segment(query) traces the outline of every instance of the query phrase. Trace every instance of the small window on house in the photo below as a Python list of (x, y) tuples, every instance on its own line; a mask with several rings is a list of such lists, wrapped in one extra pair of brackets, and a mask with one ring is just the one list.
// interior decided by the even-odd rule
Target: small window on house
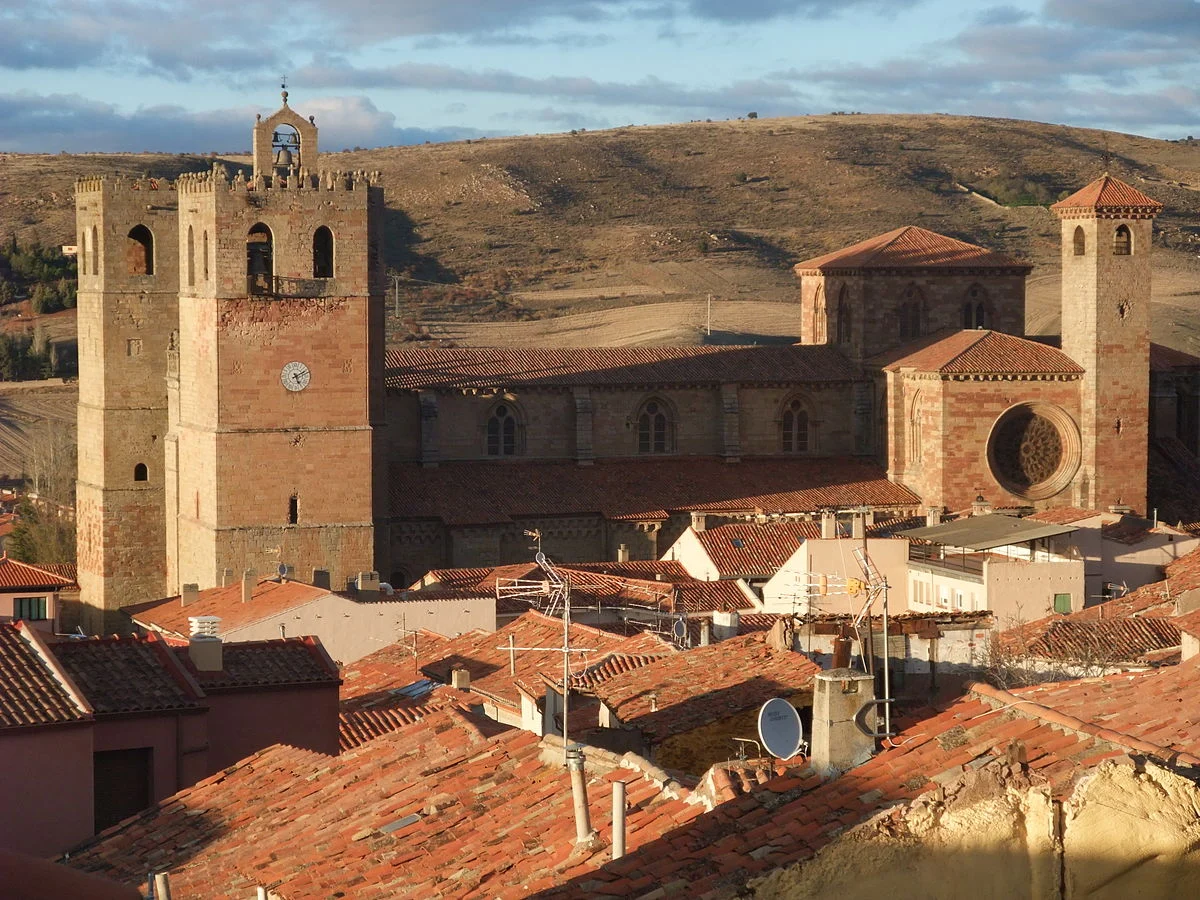
[(135, 482), (144, 482), (148, 481), (148, 469), (146, 464), (142, 463), (137, 463), (134, 468), (133, 478)]
[(334, 240), (331, 230), (324, 225), (316, 229), (313, 238), (313, 278), (332, 278), (334, 273)]
[(195, 282), (195, 260), (194, 237), (193, 228), (189, 224), (187, 235), (186, 257), (187, 285), (194, 286)]
[(673, 423), (666, 405), (662, 400), (652, 399), (644, 404), (637, 418), (638, 432), (638, 452), (655, 454), (672, 452), (674, 448)]
[(47, 619), (47, 599), (43, 595), (33, 597), (15, 597), (13, 603), (14, 619), (30, 621), (42, 621)]
[(1072, 597), (1070, 593), (1056, 593), (1054, 596), (1054, 609), (1055, 613), (1065, 614), (1072, 612)]
[(798, 399), (793, 399), (785, 406), (781, 419), (781, 445), (783, 453), (803, 453), (809, 450), (809, 415), (802, 402)]
[(1113, 251), (1114, 255), (1131, 255), (1132, 249), (1132, 239), (1130, 230), (1127, 225), (1122, 224), (1117, 227), (1114, 233), (1114, 240)]
[(290, 496), (288, 503), (288, 525), (298, 525), (298, 496), (294, 494)]
[(126, 262), (128, 275), (154, 275), (154, 239), (150, 230), (144, 225), (138, 224), (128, 233), (126, 245)]
[(1074, 255), (1079, 256), (1085, 255), (1086, 251), (1086, 238), (1084, 230), (1081, 226), (1077, 226), (1074, 232), (1073, 239), (1073, 249)]
[(517, 454), (519, 448), (518, 433), (518, 424), (514, 408), (505, 402), (494, 407), (488, 419), (486, 429), (486, 451), (488, 456), (512, 456)]

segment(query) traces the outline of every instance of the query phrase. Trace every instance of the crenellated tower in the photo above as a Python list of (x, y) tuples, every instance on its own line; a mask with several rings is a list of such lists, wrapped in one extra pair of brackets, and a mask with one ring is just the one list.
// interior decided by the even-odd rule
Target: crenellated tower
[(1052, 207), (1062, 222), (1062, 350), (1084, 369), (1080, 392), (1080, 431), (1082, 454), (1079, 472), (1075, 479), (1075, 504), (1089, 508), (1128, 506), (1143, 514), (1146, 508), (1147, 480), (1152, 225), (1163, 205), (1118, 179), (1105, 175)]

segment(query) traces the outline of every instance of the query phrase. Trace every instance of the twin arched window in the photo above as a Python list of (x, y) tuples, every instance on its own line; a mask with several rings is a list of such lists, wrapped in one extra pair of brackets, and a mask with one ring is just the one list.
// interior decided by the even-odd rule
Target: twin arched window
[(494, 407), (486, 423), (486, 452), (488, 456), (514, 456), (520, 452), (520, 427), (514, 407), (507, 403), (500, 403)]
[(962, 305), (962, 328), (967, 329), (980, 329), (989, 327), (989, 315), (986, 292), (980, 285), (974, 284), (968, 289), (967, 298)]
[(781, 448), (783, 453), (805, 453), (810, 450), (809, 432), (810, 424), (808, 411), (801, 400), (797, 398), (793, 398), (785, 403), (780, 421), (781, 441)]
[(925, 301), (920, 289), (915, 285), (911, 285), (905, 290), (899, 310), (899, 333), (902, 340), (920, 337), (924, 330), (923, 326)]
[(673, 452), (675, 448), (674, 431), (674, 421), (669, 406), (660, 398), (651, 398), (642, 405), (637, 416), (638, 442), (638, 452), (646, 454), (663, 454)]

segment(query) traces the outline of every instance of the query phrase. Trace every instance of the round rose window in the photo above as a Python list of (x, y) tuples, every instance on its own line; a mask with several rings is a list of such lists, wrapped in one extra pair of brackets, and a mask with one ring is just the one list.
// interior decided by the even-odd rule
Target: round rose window
[(1052, 496), (1068, 486), (1079, 465), (1080, 443), (1077, 425), (1063, 409), (1046, 404), (1028, 403), (1014, 406), (1001, 415), (993, 427), (988, 444), (988, 459), (993, 475), (1005, 489), (1018, 496), (1030, 499), (1041, 499)]

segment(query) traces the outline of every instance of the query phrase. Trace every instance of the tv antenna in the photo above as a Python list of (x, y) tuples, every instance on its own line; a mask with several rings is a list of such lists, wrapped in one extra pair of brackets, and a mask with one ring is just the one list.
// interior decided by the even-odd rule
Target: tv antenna
[(888, 585), (886, 578), (879, 572), (865, 547), (855, 547), (853, 553), (864, 576), (865, 598), (863, 605), (852, 623), (852, 627), (857, 631), (865, 618), (869, 617), (876, 599), (882, 599), (882, 615), (883, 669), (882, 674), (883, 698), (873, 702), (883, 707), (884, 731), (872, 733), (876, 737), (892, 737), (890, 711), (892, 703), (890, 684), (889, 622)]

